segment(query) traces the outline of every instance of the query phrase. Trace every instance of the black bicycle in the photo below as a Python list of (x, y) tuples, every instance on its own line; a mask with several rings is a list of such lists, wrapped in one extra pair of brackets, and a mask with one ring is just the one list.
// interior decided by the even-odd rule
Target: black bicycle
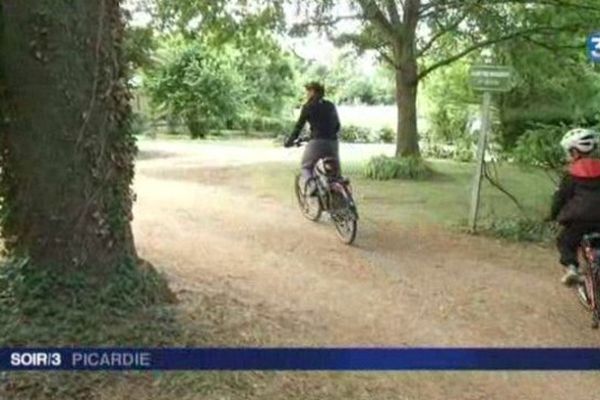
[[(303, 179), (300, 173), (295, 177), (295, 193), (302, 214), (308, 219), (315, 222), (319, 220), (324, 212), (328, 213), (335, 226), (338, 237), (344, 243), (350, 245), (355, 241), (358, 228), (358, 211), (352, 195), (352, 188), (349, 180), (341, 176), (339, 169), (339, 161), (333, 158), (321, 158), (314, 166), (312, 176), (308, 179)], [(300, 146), (308, 141), (306, 139), (299, 139), (293, 144)]]
[(576, 287), (579, 299), (586, 309), (592, 313), (592, 328), (598, 329), (600, 322), (600, 233), (594, 233), (585, 236), (579, 250), (579, 254), (581, 265), (582, 280)]

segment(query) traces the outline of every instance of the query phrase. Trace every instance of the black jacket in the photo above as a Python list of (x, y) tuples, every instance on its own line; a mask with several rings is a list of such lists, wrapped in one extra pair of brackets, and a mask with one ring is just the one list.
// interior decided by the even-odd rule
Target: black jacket
[(309, 101), (302, 107), (301, 114), (292, 134), (289, 139), (291, 141), (296, 140), (307, 122), (310, 124), (311, 134), (311, 139), (320, 139), (337, 140), (339, 131), (341, 127), (337, 111), (335, 105), (331, 102), (322, 98)]
[(563, 224), (589, 222), (596, 223), (600, 223), (600, 159), (584, 158), (574, 162), (570, 167), (568, 174), (562, 180), (559, 187), (554, 196), (551, 213), (551, 218)]

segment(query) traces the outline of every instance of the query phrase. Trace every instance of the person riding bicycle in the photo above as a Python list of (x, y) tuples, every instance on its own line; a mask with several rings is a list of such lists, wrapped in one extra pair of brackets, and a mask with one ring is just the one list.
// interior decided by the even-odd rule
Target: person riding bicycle
[(570, 163), (568, 170), (554, 195), (551, 212), (551, 219), (556, 221), (562, 225), (562, 230), (558, 236), (557, 245), (560, 255), (560, 262), (566, 269), (565, 273), (561, 280), (563, 284), (570, 286), (580, 281), (578, 256), (577, 252), (583, 237), (590, 233), (600, 231), (600, 159), (594, 158), (594, 154), (597, 150), (600, 140), (600, 135), (595, 131), (587, 129), (574, 129), (565, 134), (560, 144), (569, 155)]
[[(333, 103), (325, 99), (325, 88), (320, 82), (311, 82), (305, 86), (307, 97), (307, 102), (303, 105), (300, 116), (291, 135), (286, 138), (284, 146), (289, 147), (293, 146), (308, 121), (310, 128), (310, 140), (307, 145), (303, 155), (301, 165), (302, 177), (305, 183), (313, 176), (313, 169), (318, 160), (324, 158), (331, 158), (337, 161), (337, 168), (339, 172), (339, 149), (338, 136), (341, 126), (336, 107)], [(310, 195), (314, 194), (314, 188), (310, 188)]]

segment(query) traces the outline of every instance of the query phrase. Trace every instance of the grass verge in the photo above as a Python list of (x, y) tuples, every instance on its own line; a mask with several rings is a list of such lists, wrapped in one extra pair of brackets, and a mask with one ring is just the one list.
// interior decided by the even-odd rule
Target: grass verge
[[(374, 222), (395, 222), (405, 226), (428, 224), (454, 227), (463, 225), (468, 218), (471, 196), (471, 186), (475, 167), (471, 164), (448, 161), (430, 160), (428, 164), (433, 172), (431, 178), (418, 181), (406, 180), (375, 181), (364, 177), (365, 162), (343, 163), (343, 174), (351, 178), (357, 203), (363, 217)], [(503, 186), (519, 199), (523, 207), (522, 212), (503, 194), (486, 182), (483, 186), (481, 208), (481, 225), (503, 220), (542, 220), (547, 213), (553, 189), (553, 184), (542, 171), (531, 170), (525, 171), (511, 165), (503, 165), (498, 168), (498, 175)], [(258, 195), (272, 197), (282, 202), (293, 202), (292, 189), (292, 180), (298, 165), (290, 162), (255, 165), (229, 171), (233, 180), (244, 177)]]

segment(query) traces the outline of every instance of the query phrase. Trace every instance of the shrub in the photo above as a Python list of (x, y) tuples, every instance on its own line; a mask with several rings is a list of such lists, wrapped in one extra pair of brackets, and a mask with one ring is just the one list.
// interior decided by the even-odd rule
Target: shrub
[(394, 143), (396, 138), (396, 133), (393, 129), (386, 127), (379, 129), (377, 136), (378, 141), (384, 143)]
[(186, 125), (188, 129), (191, 139), (204, 139), (209, 131), (208, 125), (207, 121), (200, 119), (191, 117), (193, 118), (186, 119)]
[(535, 128), (527, 130), (517, 141), (516, 145), (512, 153), (515, 161), (523, 165), (539, 167), (559, 171), (565, 160), (565, 154), (560, 145), (561, 138), (568, 129), (568, 127), (559, 125), (558, 126), (539, 124)]
[(408, 157), (398, 158), (381, 155), (373, 158), (368, 163), (365, 172), (366, 177), (371, 179), (378, 180), (405, 179), (417, 180), (426, 179), (432, 176), (433, 172), (423, 159), (419, 157)]
[(438, 140), (450, 141), (454, 141), (462, 139), (469, 136), (468, 128), (470, 112), (467, 106), (454, 106), (444, 105), (429, 113), (430, 134)]
[(275, 137), (278, 135), (290, 133), (295, 122), (281, 118), (274, 118), (255, 116), (243, 116), (230, 121), (226, 127), (230, 130), (241, 131), (248, 136), (252, 133), (258, 133), (261, 135), (253, 135), (251, 136), (268, 137)]
[(449, 159), (461, 162), (472, 162), (475, 158), (475, 153), (472, 146), (468, 143), (464, 142), (460, 142), (452, 145), (446, 144), (447, 145), (429, 142), (423, 148), (423, 155), (428, 158), (443, 159)]
[(347, 125), (342, 127), (340, 138), (342, 141), (352, 143), (369, 143), (373, 141), (373, 135), (372, 130), (368, 128), (351, 125)]

